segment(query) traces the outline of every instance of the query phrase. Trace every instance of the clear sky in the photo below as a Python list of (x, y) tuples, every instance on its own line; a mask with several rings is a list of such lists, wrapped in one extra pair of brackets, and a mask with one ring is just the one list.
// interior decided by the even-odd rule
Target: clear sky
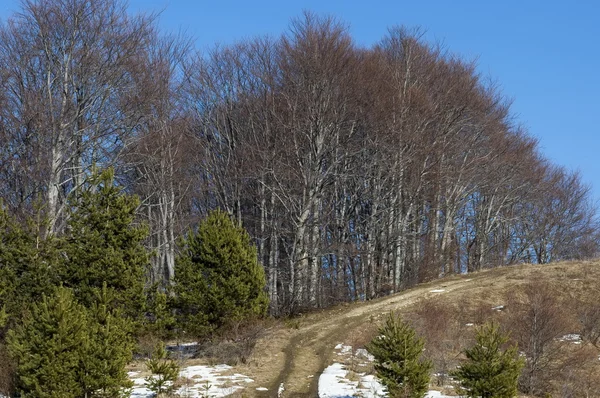
[[(129, 0), (131, 12), (161, 11), (160, 24), (166, 31), (175, 32), (183, 30), (194, 37), (199, 48), (209, 47), (216, 43), (228, 44), (243, 38), (266, 34), (277, 36), (284, 32), (291, 18), (299, 16), (303, 9), (335, 16), (349, 25), (350, 31), (358, 44), (368, 46), (382, 38), (388, 27), (396, 25), (419, 26), (426, 30), (428, 40), (443, 42), (447, 49), (468, 59), (477, 59), (481, 74), (498, 82), (505, 96), (513, 100), (513, 113), (530, 134), (538, 138), (542, 152), (555, 163), (581, 171), (584, 181), (592, 186), (595, 200), (600, 200), (600, 10), (600, 2), (589, 0), (575, 1), (505, 0), (501, 1), (471, 0), (406, 1), (350, 0), (321, 1), (251, 0)], [(4, 20), (19, 7), (19, 0), (0, 0), (0, 18)]]

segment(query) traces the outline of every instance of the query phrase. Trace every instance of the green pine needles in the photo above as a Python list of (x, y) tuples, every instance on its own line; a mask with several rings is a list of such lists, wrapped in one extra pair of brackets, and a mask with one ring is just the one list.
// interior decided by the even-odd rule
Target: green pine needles
[(175, 389), (175, 383), (179, 376), (180, 366), (173, 360), (168, 358), (168, 354), (163, 343), (161, 341), (155, 348), (152, 358), (146, 361), (147, 368), (151, 371), (152, 375), (145, 378), (148, 388), (155, 393), (157, 397), (169, 396)]
[(19, 392), (24, 396), (30, 396), (39, 398), (62, 397), (79, 397), (83, 395), (83, 389), (78, 379), (78, 371), (89, 336), (87, 329), (87, 315), (85, 309), (74, 301), (71, 289), (59, 288), (54, 296), (48, 298), (44, 297), (40, 304), (34, 304), (30, 316), (25, 317), (23, 323), (14, 329), (9, 331), (7, 340), (9, 351), (14, 358), (18, 361), (17, 370), (19, 378), (18, 382)]
[(147, 227), (135, 225), (135, 213), (140, 201), (134, 196), (124, 194), (121, 189), (114, 184), (114, 171), (109, 169), (89, 178), (87, 185), (75, 194), (69, 202), (68, 229), (65, 245), (65, 257), (61, 280), (65, 286), (73, 288), (77, 299), (84, 305), (89, 307), (95, 299), (97, 293), (105, 283), (114, 294), (114, 303), (124, 308), (125, 314), (133, 318), (140, 316), (145, 302), (144, 291), (144, 275), (149, 263), (149, 257), (143, 243), (147, 235)]
[(51, 295), (59, 282), (57, 266), (61, 258), (59, 248), (63, 242), (52, 236), (42, 239), (39, 234), (41, 225), (35, 225), (31, 222), (26, 225), (21, 225), (4, 210), (0, 200), (0, 303), (5, 315), (8, 327), (12, 327), (21, 317), (22, 312), (33, 303), (40, 301), (42, 295)]
[(413, 328), (394, 313), (390, 313), (384, 324), (379, 330), (377, 335), (367, 346), (367, 350), (375, 357), (375, 368), (377, 375), (387, 388), (390, 398), (422, 398), (426, 392), (428, 387), (432, 365), (431, 361), (422, 359), (421, 355), (424, 347), (424, 341), (417, 336)]
[(125, 371), (125, 365), (132, 359), (133, 341), (130, 333), (131, 325), (119, 312), (109, 310), (111, 298), (106, 288), (102, 289), (97, 300), (89, 311), (76, 301), (71, 289), (59, 287), (51, 297), (44, 296), (40, 303), (34, 304), (22, 323), (8, 332), (7, 341), (9, 351), (17, 363), (18, 388), (20, 396), (41, 398), (70, 397), (129, 397), (128, 390), (132, 385)]
[(465, 351), (467, 361), (452, 374), (460, 382), (462, 389), (461, 394), (470, 397), (493, 398), (511, 398), (517, 395), (517, 383), (524, 361), (518, 354), (518, 349), (515, 345), (503, 350), (503, 346), (508, 342), (508, 336), (501, 333), (497, 324), (489, 323), (480, 328), (477, 332), (475, 345)]
[(176, 259), (175, 276), (175, 289), (177, 300), (179, 322), (188, 333), (202, 335), (229, 322), (235, 322), (265, 315), (268, 308), (268, 297), (265, 291), (266, 280), (263, 268), (257, 259), (257, 252), (246, 231), (233, 223), (228, 214), (222, 211), (213, 211), (199, 226), (197, 232), (191, 234), (184, 240), (182, 254)]

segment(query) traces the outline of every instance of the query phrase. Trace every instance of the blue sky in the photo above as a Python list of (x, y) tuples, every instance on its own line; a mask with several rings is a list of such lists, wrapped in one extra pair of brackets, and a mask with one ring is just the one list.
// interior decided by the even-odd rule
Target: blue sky
[[(512, 110), (518, 122), (527, 128), (530, 134), (538, 138), (542, 152), (554, 162), (582, 173), (584, 181), (592, 186), (594, 198), (600, 200), (600, 73), (600, 1), (513, 1), (458, 0), (432, 1), (358, 1), (354, 0), (318, 1), (255, 1), (130, 0), (130, 9), (134, 12), (162, 11), (159, 24), (168, 32), (183, 30), (194, 37), (199, 48), (209, 47), (216, 43), (228, 44), (243, 38), (266, 34), (277, 36), (284, 32), (291, 18), (298, 16), (304, 9), (335, 16), (346, 23), (358, 44), (368, 46), (382, 38), (388, 27), (396, 25), (419, 26), (426, 30), (428, 40), (443, 42), (447, 49), (468, 59), (477, 59), (480, 73), (498, 83), (505, 96), (513, 100)], [(19, 7), (19, 0), (0, 0), (0, 18), (4, 19)]]

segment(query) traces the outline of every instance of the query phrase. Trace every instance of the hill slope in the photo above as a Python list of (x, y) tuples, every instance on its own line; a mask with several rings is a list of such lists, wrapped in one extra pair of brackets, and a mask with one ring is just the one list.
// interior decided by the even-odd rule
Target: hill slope
[(264, 392), (262, 396), (272, 396), (283, 382), (285, 390), (283, 397), (317, 397), (318, 377), (326, 367), (334, 361), (335, 346), (341, 343), (359, 348), (374, 330), (374, 324), (390, 311), (399, 311), (414, 318), (427, 299), (442, 300), (451, 305), (461, 304), (464, 310), (477, 313), (475, 317), (487, 317), (477, 308), (503, 307), (507, 298), (521, 286), (533, 283), (552, 282), (565, 300), (600, 298), (600, 263), (594, 262), (560, 263), (548, 265), (523, 265), (489, 270), (467, 275), (456, 276), (421, 285), (404, 292), (369, 302), (343, 306), (306, 315), (287, 325), (279, 325), (266, 332), (265, 336), (258, 341), (249, 363), (240, 370), (254, 378), (257, 385), (269, 386), (269, 392)]
[[(542, 391), (565, 396), (600, 396), (600, 309), (597, 303), (600, 298), (600, 262), (575, 262), (546, 265), (523, 265), (499, 268), (466, 275), (458, 275), (420, 285), (400, 293), (368, 302), (342, 305), (334, 308), (308, 314), (286, 321), (278, 321), (259, 331), (259, 337), (245, 364), (235, 366), (229, 370), (229, 375), (247, 375), (242, 396), (275, 397), (317, 397), (319, 376), (333, 363), (344, 363), (351, 375), (372, 372), (372, 364), (364, 360), (364, 351), (359, 350), (376, 334), (377, 326), (390, 311), (396, 311), (411, 322), (419, 334), (426, 339), (426, 355), (434, 361), (436, 376), (432, 381), (432, 387), (452, 394), (447, 373), (460, 363), (460, 352), (473, 341), (474, 327), (491, 320), (497, 321), (518, 340), (530, 332), (526, 327), (528, 318), (532, 313), (542, 319), (546, 329), (546, 352), (540, 369), (533, 372), (529, 388), (533, 395), (542, 395)], [(193, 359), (187, 365), (201, 363), (204, 359)], [(521, 351), (528, 352), (526, 347), (520, 347)]]

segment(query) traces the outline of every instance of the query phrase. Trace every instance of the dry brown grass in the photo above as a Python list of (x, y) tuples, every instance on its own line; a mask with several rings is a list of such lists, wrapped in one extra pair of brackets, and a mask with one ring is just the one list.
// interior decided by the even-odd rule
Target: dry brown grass
[[(506, 326), (516, 304), (509, 302), (512, 296), (543, 280), (551, 282), (560, 303), (560, 311), (578, 315), (583, 303), (593, 306), (600, 297), (600, 262), (573, 262), (545, 265), (522, 265), (488, 270), (468, 275), (458, 275), (420, 285), (401, 293), (364, 303), (338, 305), (331, 309), (304, 314), (301, 318), (273, 323), (263, 329), (244, 364), (240, 360), (233, 370), (247, 375), (255, 380), (243, 393), (247, 396), (271, 396), (281, 382), (285, 384), (286, 396), (315, 396), (319, 373), (334, 360), (334, 346), (339, 343), (350, 345), (355, 349), (362, 347), (375, 335), (378, 324), (390, 310), (399, 312), (412, 323), (426, 340), (426, 352), (433, 360), (437, 371), (444, 374), (459, 362), (461, 350), (469, 344), (474, 335), (474, 327), (466, 324), (480, 325), (493, 319)], [(553, 396), (575, 397), (580, 396), (599, 396), (600, 377), (597, 364), (600, 351), (586, 340), (581, 345), (565, 344), (557, 361), (563, 364), (551, 385)], [(590, 324), (586, 327), (591, 330), (596, 326), (594, 313), (586, 315)], [(269, 388), (269, 392), (262, 394), (255, 391), (258, 386)], [(584, 331), (578, 316), (574, 328)], [(441, 390), (448, 380), (441, 376)], [(491, 309), (498, 306), (505, 306), (501, 311)], [(435, 289), (444, 289), (439, 293), (431, 293)], [(355, 366), (354, 371), (364, 371)]]

